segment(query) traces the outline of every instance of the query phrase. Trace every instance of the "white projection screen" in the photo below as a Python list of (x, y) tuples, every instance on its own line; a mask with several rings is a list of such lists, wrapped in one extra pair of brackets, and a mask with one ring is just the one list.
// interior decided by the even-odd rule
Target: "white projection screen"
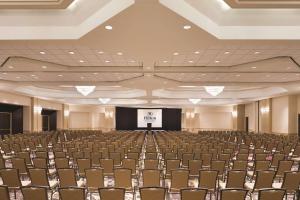
[(162, 109), (138, 109), (137, 112), (138, 116), (137, 117), (138, 124), (138, 128), (147, 128), (147, 124), (150, 123), (152, 124), (152, 128), (162, 128)]

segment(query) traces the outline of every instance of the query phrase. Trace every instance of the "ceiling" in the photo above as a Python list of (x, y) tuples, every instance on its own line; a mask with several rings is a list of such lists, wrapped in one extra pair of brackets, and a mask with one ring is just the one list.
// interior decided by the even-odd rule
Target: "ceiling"
[(70, 6), (70, 4), (74, 1), (72, 0), (0, 0), (0, 9), (65, 9)]
[(235, 8), (255, 8), (253, 9), (262, 8), (299, 8), (300, 6), (300, 1), (298, 0), (224, 0), (230, 7)]
[[(225, 2), (221, 0), (205, 0), (201, 1), (191, 0), (172, 1), (164, 0), (101, 0), (97, 1), (75, 0), (67, 9), (31, 10), (27, 9), (15, 10), (7, 9), (0, 13), (0, 90), (8, 92), (49, 99), (70, 104), (101, 104), (97, 98), (111, 98), (109, 105), (146, 106), (166, 106), (177, 107), (194, 106), (188, 99), (195, 98), (203, 99), (198, 105), (229, 105), (249, 102), (275, 96), (299, 93), (300, 89), (300, 37), (299, 33), (284, 33), (290, 29), (300, 29), (298, 9), (263, 9), (259, 7), (250, 9), (239, 9), (224, 7)], [(204, 86), (225, 86), (224, 92), (215, 97), (205, 91)], [(74, 87), (79, 85), (96, 87), (95, 91), (87, 96), (82, 96)], [(197, 23), (203, 18), (189, 18), (193, 12), (215, 24), (213, 32), (206, 24)], [(248, 19), (254, 12), (261, 12), (266, 11), (264, 20)], [(253, 35), (254, 27), (269, 29), (272, 35), (267, 36), (268, 32), (261, 31)], [(219, 27), (235, 27), (235, 37)], [(279, 13), (287, 13), (289, 17), (282, 17), (280, 23), (273, 17)], [(284, 32), (280, 30), (283, 26), (288, 27)], [(226, 17), (222, 17), (225, 12)]]

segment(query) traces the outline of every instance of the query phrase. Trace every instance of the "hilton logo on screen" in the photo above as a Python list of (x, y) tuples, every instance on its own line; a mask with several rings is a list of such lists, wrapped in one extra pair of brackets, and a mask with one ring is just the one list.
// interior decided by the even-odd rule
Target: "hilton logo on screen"
[(146, 116), (144, 116), (144, 121), (146, 121), (148, 123), (154, 123), (152, 122), (156, 121), (156, 115), (155, 117), (153, 112), (147, 112)]

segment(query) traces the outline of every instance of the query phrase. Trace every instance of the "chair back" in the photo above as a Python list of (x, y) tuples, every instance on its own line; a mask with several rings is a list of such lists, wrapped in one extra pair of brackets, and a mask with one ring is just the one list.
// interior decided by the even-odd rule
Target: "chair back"
[(136, 161), (135, 159), (131, 159), (127, 158), (128, 159), (123, 159), (122, 164), (122, 168), (132, 169), (131, 170), (133, 175), (136, 174)]
[(125, 189), (123, 188), (101, 188), (99, 189), (100, 199), (103, 200), (125, 200)]
[(157, 159), (145, 159), (144, 162), (144, 169), (158, 169), (159, 160)]
[(255, 171), (259, 171), (268, 170), (270, 166), (270, 161), (268, 160), (257, 160), (259, 161), (255, 161), (254, 173)]
[(116, 169), (115, 168), (114, 173), (115, 187), (117, 187), (124, 188), (128, 190), (132, 189), (131, 171), (130, 169), (120, 168)]
[(287, 192), (294, 192), (299, 189), (298, 188), (300, 184), (300, 171), (294, 171), (290, 172), (285, 172), (284, 179), (283, 178), (282, 188), (283, 188), (287, 190)]
[(180, 160), (175, 159), (173, 160), (166, 160), (166, 174), (170, 174), (171, 172), (171, 170), (179, 169), (180, 165)]
[(145, 155), (145, 159), (150, 159), (153, 160), (151, 159), (156, 160), (157, 158), (157, 153), (155, 152), (146, 152)]
[(66, 152), (60, 151), (56, 151), (52, 152), (54, 153), (54, 158), (66, 158)]
[(58, 189), (60, 198), (60, 200), (85, 200), (85, 190), (84, 188), (72, 187), (63, 187), (65, 188), (60, 188)]
[(95, 166), (99, 166), (100, 164), (100, 160), (102, 157), (102, 153), (97, 151), (94, 152), (94, 150), (91, 154), (92, 165)]
[(25, 161), (26, 165), (31, 165), (32, 163), (31, 164), (30, 152), (24, 151), (26, 152), (18, 152), (17, 155), (18, 158), (23, 158)]
[(214, 190), (216, 189), (216, 185), (218, 177), (218, 171), (212, 170), (200, 170), (199, 173), (199, 187), (201, 188), (205, 188), (210, 190)]
[(210, 166), (212, 158), (212, 154), (208, 153), (203, 153), (202, 155), (201, 153), (202, 165), (203, 166)]
[(194, 153), (183, 153), (182, 156), (182, 166), (187, 167), (189, 162), (189, 160), (193, 160), (194, 155), (192, 154)]
[(235, 160), (234, 159), (233, 164), (232, 170), (246, 170), (248, 165), (248, 161), (246, 160)]
[(19, 175), (18, 169), (12, 168), (8, 168), (0, 170), (0, 174), (3, 182), (3, 185), (7, 185), (9, 188), (12, 187), (20, 187), (22, 186)]
[(213, 160), (211, 163), (211, 169), (214, 170), (218, 171), (219, 175), (222, 175), (224, 173), (226, 161), (220, 160)]
[(0, 199), (3, 200), (10, 200), (8, 187), (3, 185), (0, 185)]
[(275, 176), (275, 171), (267, 170), (263, 171), (257, 171), (256, 174), (256, 178), (254, 186), (254, 189), (257, 189), (272, 188), (272, 186), (273, 180)]
[(19, 170), (17, 171), (21, 174), (27, 174), (27, 167), (25, 161), (25, 159), (23, 158), (14, 158), (10, 159), (12, 160), (12, 167)]
[(176, 169), (171, 171), (171, 183), (170, 190), (177, 191), (179, 191), (181, 189), (186, 188), (188, 187), (189, 171), (185, 169)]
[(248, 192), (248, 190), (242, 189), (224, 189), (222, 190), (221, 191), (220, 200), (245, 200), (246, 198), (246, 196)]
[(189, 160), (188, 163), (188, 168), (190, 172), (190, 176), (199, 176), (199, 171), (202, 167), (202, 160)]
[(207, 189), (191, 188), (187, 189), (181, 189), (180, 191), (181, 195), (179, 196), (181, 196), (181, 200), (204, 200), (206, 199), (206, 195), (208, 191)]
[(98, 168), (95, 168), (91, 169), (86, 169), (85, 172), (86, 182), (86, 186), (89, 188), (93, 188), (93, 189), (97, 188), (101, 188), (104, 187), (104, 180), (103, 169)]
[(290, 171), (291, 171), (293, 163), (293, 161), (291, 160), (280, 160), (278, 166), (276, 176), (279, 177), (283, 177), (285, 172)]
[(245, 172), (247, 171), (241, 170), (230, 170), (232, 171), (228, 171), (227, 181), (226, 186), (226, 188), (244, 188), (244, 185), (247, 173)]
[(140, 191), (140, 196), (141, 200), (165, 200), (166, 193), (166, 189), (165, 188), (157, 187), (144, 187), (139, 189)]
[(284, 197), (286, 193), (287, 192), (283, 189), (276, 189), (270, 188), (272, 189), (265, 189), (259, 190), (258, 196), (258, 200), (282, 200)]
[(56, 169), (62, 169), (69, 168), (69, 159), (67, 158), (55, 158), (55, 165)]
[(271, 166), (275, 168), (277, 168), (279, 164), (279, 161), (284, 160), (285, 155), (280, 153), (275, 153), (272, 158)]
[(48, 168), (47, 163), (47, 159), (45, 158), (39, 158), (35, 157), (37, 158), (33, 158), (32, 162), (33, 160), (33, 166), (36, 168), (41, 168), (46, 169)]
[(77, 186), (76, 177), (74, 169), (68, 168), (66, 169), (58, 169), (58, 174), (60, 182), (58, 183), (60, 183), (60, 187), (73, 187), (71, 186), (75, 187)]
[(156, 169), (146, 169), (142, 171), (142, 177), (143, 183), (143, 187), (160, 187), (160, 172), (161, 174), (160, 170)]
[(84, 176), (85, 175), (85, 171), (86, 169), (90, 169), (92, 165), (91, 160), (92, 159), (86, 158), (80, 158), (78, 159), (77, 160), (78, 172), (80, 176)]
[(112, 158), (114, 162), (114, 166), (120, 166), (121, 164), (121, 153), (119, 152), (111, 152), (109, 153), (109, 157), (111, 160)]
[(101, 159), (100, 162), (100, 167), (104, 169), (103, 170), (104, 175), (111, 175), (113, 174), (114, 166), (114, 160), (112, 159)]
[(29, 168), (30, 181), (31, 179), (31, 185), (36, 186), (41, 186), (48, 187), (49, 185), (47, 174), (47, 173), (46, 169), (35, 168), (31, 168), (30, 170)]
[(31, 186), (27, 187), (22, 187), (21, 189), (23, 197), (23, 200), (48, 200), (48, 198), (47, 189), (43, 187)]

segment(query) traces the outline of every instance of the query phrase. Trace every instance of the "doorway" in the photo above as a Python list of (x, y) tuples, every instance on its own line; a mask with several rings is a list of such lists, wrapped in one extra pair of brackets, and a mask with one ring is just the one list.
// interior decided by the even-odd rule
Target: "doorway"
[(53, 131), (57, 130), (57, 112), (56, 110), (42, 109), (42, 130), (45, 131)]
[(246, 117), (245, 120), (245, 131), (248, 132), (249, 132), (249, 117)]

